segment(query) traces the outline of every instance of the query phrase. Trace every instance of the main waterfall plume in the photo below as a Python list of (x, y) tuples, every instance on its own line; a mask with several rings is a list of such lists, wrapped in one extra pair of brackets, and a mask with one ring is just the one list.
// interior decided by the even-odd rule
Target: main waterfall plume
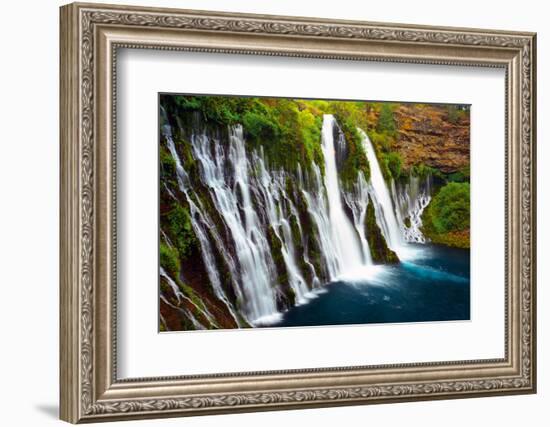
[[(335, 147), (334, 134), (336, 123), (333, 115), (325, 115), (323, 119), (322, 136), (322, 145), (325, 162), (325, 177), (324, 181), (327, 193), (329, 205), (329, 215), (331, 227), (331, 235), (334, 247), (336, 251), (339, 263), (340, 272), (354, 270), (358, 268), (362, 265), (363, 257), (356, 232), (344, 211), (342, 204), (342, 197), (336, 165), (336, 152)], [(342, 139), (343, 135), (339, 134)]]

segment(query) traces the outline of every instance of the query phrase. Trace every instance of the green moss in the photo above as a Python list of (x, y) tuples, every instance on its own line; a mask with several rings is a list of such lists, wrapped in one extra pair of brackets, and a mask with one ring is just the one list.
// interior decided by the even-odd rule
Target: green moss
[(374, 208), (372, 203), (369, 203), (367, 207), (367, 212), (365, 220), (366, 235), (368, 236), (368, 241), (373, 261), (378, 264), (385, 263), (395, 263), (399, 262), (399, 259), (394, 251), (389, 248), (376, 221)]
[(174, 243), (179, 253), (180, 259), (186, 259), (193, 251), (196, 246), (197, 242), (191, 223), (191, 218), (188, 209), (176, 203), (174, 203), (169, 211), (163, 215), (162, 223), (167, 225), (167, 231), (171, 239)]
[(171, 155), (164, 145), (160, 145), (160, 154), (159, 152), (160, 157), (161, 177), (162, 181), (168, 178), (173, 179), (176, 175), (176, 163)]
[(162, 242), (160, 244), (160, 264), (168, 273), (172, 277), (178, 278), (180, 270), (180, 263), (178, 251)]
[(291, 233), (293, 241), (294, 247), (295, 247), (297, 251), (301, 252), (303, 251), (301, 235), (300, 228), (300, 226), (295, 216), (292, 215), (289, 220), (289, 224), (291, 229)]

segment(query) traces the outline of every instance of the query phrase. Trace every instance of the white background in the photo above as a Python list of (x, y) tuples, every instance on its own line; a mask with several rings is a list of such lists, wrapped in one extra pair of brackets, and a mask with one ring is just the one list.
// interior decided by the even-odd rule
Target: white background
[[(120, 378), (289, 369), (500, 358), (504, 356), (504, 116), (504, 69), (335, 61), (323, 61), (321, 67), (316, 59), (248, 56), (236, 56), (124, 49), (118, 56), (117, 128), (118, 160), (118, 227), (117, 242), (119, 257), (117, 261), (118, 317), (118, 374)], [(471, 140), (472, 208), (471, 321), (339, 326), (316, 328), (278, 328), (157, 334), (158, 303), (157, 294), (158, 207), (157, 108), (159, 91), (252, 95), (390, 100), (471, 104)], [(222, 359), (214, 349), (229, 349)], [(493, 173), (487, 175), (485, 166), (492, 163)]]
[[(2, 38), (2, 76), (0, 80), (1, 122), (0, 186), (2, 205), (0, 212), (0, 245), (2, 264), (0, 271), (0, 311), (3, 343), (0, 364), (2, 424), (31, 426), (57, 425), (58, 377), (58, 194), (58, 8), (60, 1), (42, 1), (13, 2), (3, 7)], [(550, 245), (541, 237), (549, 234), (550, 205), (547, 190), (550, 172), (542, 166), (550, 162), (548, 146), (542, 143), (550, 137), (549, 127), (541, 118), (550, 116), (547, 77), (550, 72), (548, 15), (543, 2), (525, 0), (521, 2), (501, 1), (484, 2), (463, 0), (459, 2), (424, 1), (360, 2), (355, 0), (313, 1), (278, 0), (273, 2), (208, 0), (182, 1), (135, 1), (136, 4), (219, 10), (386, 21), (425, 24), (482, 27), (538, 31), (538, 85), (539, 101), (538, 105), (539, 173), (538, 238), (539, 246), (539, 395), (499, 397), (476, 399), (246, 414), (188, 419), (130, 422), (123, 425), (173, 425), (204, 426), (231, 425), (247, 426), (314, 425), (397, 425), (404, 422), (414, 426), (475, 426), (488, 425), (511, 426), (520, 424), (538, 426), (547, 425), (550, 379), (547, 368), (550, 340), (545, 334), (550, 318), (547, 306), (550, 296), (545, 285), (549, 281), (550, 268), (543, 257), (550, 252)]]

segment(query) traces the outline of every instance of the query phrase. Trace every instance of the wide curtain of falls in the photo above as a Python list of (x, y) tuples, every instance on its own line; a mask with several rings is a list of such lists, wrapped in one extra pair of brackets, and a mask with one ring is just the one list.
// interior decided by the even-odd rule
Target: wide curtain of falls
[[(199, 124), (188, 130), (191, 155), (199, 170), (195, 177), (185, 169), (181, 150), (174, 140), (171, 125), (165, 124), (162, 129), (163, 140), (176, 166), (177, 188), (170, 188), (161, 182), (161, 191), (166, 191), (172, 199), (189, 209), (192, 229), (200, 248), (201, 260), (213, 294), (238, 326), (244, 322), (251, 324), (265, 324), (275, 321), (284, 309), (304, 303), (314, 296), (314, 291), (344, 274), (373, 264), (369, 242), (371, 230), (366, 226), (369, 203), (374, 207), (377, 226), (390, 249), (401, 255), (409, 242), (425, 243), (421, 230), (421, 216), (431, 197), (431, 183), (412, 176), (404, 182), (385, 181), (375, 151), (366, 133), (359, 129), (363, 148), (370, 167), (370, 179), (360, 172), (353, 186), (346, 192), (341, 185), (338, 168), (338, 157), (345, 153), (346, 140), (333, 115), (324, 115), (320, 142), (325, 164), (297, 165), (293, 171), (271, 167), (261, 147), (249, 148), (241, 125), (232, 126), (225, 132), (215, 132)], [(206, 307), (199, 307), (202, 313), (199, 320), (187, 308), (181, 309), (197, 329), (207, 319), (213, 327), (217, 323)], [(178, 289), (177, 280), (161, 268), (161, 276), (179, 303), (184, 296)], [(172, 244), (163, 232), (161, 223), (161, 237), (168, 246)]]

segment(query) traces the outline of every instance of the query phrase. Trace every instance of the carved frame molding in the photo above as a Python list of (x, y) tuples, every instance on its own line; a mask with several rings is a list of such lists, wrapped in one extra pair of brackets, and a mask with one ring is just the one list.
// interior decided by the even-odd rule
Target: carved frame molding
[[(86, 4), (71, 4), (61, 8), (61, 251), (61, 419), (75, 422), (215, 413), (476, 396), (506, 393), (533, 393), (536, 387), (535, 294), (536, 241), (535, 124), (535, 34), (314, 19)], [(155, 378), (120, 381), (116, 379), (116, 237), (115, 135), (116, 123), (116, 50), (121, 47), (327, 58), (460, 65), (504, 67), (507, 73), (507, 146), (506, 279), (506, 357), (501, 360), (482, 360), (370, 367), (355, 367), (166, 378)]]

